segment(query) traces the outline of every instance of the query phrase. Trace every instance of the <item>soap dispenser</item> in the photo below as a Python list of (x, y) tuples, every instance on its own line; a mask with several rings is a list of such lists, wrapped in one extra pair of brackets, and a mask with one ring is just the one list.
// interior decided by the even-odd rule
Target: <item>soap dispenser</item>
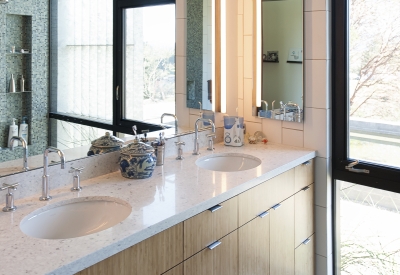
[[(16, 120), (17, 119), (13, 118), (12, 126), (11, 124), (9, 128), (8, 147), (11, 147), (10, 140), (13, 136), (18, 136), (18, 126), (15, 124)], [(14, 147), (18, 146), (18, 142), (19, 141), (15, 140), (12, 145), (14, 146), (12, 147)]]
[[(24, 138), (25, 141), (28, 142), (28, 125), (26, 121), (27, 121), (27, 117), (23, 117), (19, 129), (19, 136), (23, 138)], [(19, 140), (18, 145), (21, 146), (22, 146), (22, 144)]]

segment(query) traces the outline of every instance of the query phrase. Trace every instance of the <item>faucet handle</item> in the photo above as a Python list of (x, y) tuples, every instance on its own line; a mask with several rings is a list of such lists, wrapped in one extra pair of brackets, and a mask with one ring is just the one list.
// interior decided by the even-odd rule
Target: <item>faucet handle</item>
[(216, 137), (216, 134), (212, 133), (213, 134), (207, 134), (208, 140), (209, 138), (208, 142), (208, 146), (207, 150), (209, 151), (213, 151), (214, 149), (213, 139)]
[(72, 186), (71, 191), (78, 191), (78, 192), (82, 190), (82, 186), (81, 188), (80, 183), (79, 173), (83, 173), (82, 172), (84, 169), (84, 167), (77, 168), (71, 167), (69, 173), (75, 173), (73, 177), (73, 188)]
[(12, 192), (12, 191), (18, 189), (15, 187), (19, 185), (19, 183), (15, 183), (10, 185), (8, 184), (3, 183), (3, 187), (0, 187), (1, 192), (2, 191), (8, 189), (8, 193), (6, 195), (6, 205), (3, 209), (3, 212), (12, 212), (16, 210), (17, 208), (14, 204), (14, 195)]
[(69, 173), (76, 173), (77, 176), (80, 172), (81, 174), (85, 168), (86, 167), (82, 167), (78, 168), (71, 167), (69, 171)]
[(185, 158), (181, 155), (183, 154), (182, 146), (181, 148), (182, 144), (184, 147), (185, 143), (186, 142), (178, 141), (180, 142), (175, 142), (176, 146), (178, 146), (178, 157), (177, 155), (176, 160), (182, 160)]

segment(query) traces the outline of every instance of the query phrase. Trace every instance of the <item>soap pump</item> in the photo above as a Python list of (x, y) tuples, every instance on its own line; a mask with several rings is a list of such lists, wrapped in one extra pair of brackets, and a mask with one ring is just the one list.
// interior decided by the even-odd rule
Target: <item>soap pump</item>
[(18, 142), (16, 139), (11, 145), (10, 143), (10, 139), (14, 136), (18, 136), (18, 126), (15, 124), (16, 120), (17, 119), (13, 118), (12, 126), (11, 124), (9, 128), (8, 146), (9, 147), (14, 147), (18, 146)]

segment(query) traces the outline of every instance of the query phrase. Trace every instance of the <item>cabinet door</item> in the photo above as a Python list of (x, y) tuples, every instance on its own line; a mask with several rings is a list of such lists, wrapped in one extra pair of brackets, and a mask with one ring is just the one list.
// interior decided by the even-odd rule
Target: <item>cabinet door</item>
[(312, 235), (306, 240), (298, 247), (296, 248), (295, 253), (295, 275), (315, 275), (314, 254), (315, 245), (314, 236), (316, 235)]
[(270, 218), (268, 214), (262, 218), (259, 217), (251, 221), (238, 229), (239, 251), (239, 275), (269, 275), (269, 242), (270, 234), (269, 230), (270, 224)]
[(220, 274), (229, 275), (238, 275), (238, 258), (237, 235), (237, 230), (236, 230), (220, 240), (221, 244), (216, 247), (212, 249), (206, 248), (184, 262), (184, 274), (187, 275), (222, 275)]
[(121, 275), (137, 275), (141, 274), (152, 275), (159, 275), (183, 261), (183, 223), (181, 223), (163, 231), (158, 234), (139, 243), (104, 260), (78, 273), (80, 275), (112, 275), (116, 274)]
[(268, 195), (270, 181), (266, 181), (261, 184), (238, 195), (239, 215), (239, 227), (253, 219), (263, 212), (270, 208), (273, 202), (272, 202), (267, 199), (272, 199)]
[(304, 187), (303, 190), (295, 194), (295, 247), (299, 246), (303, 241), (314, 233), (314, 184)]
[(293, 196), (280, 203), (280, 207), (275, 209), (271, 209), (270, 214), (270, 274), (289, 275), (294, 275), (294, 200)]
[(281, 202), (292, 196), (295, 192), (295, 184), (294, 186), (295, 179), (295, 170), (294, 168), (286, 172), (275, 177), (268, 181), (268, 191), (266, 195), (266, 199), (269, 204), (267, 210), (272, 207), (272, 206)]
[(299, 191), (303, 188), (313, 183), (314, 183), (314, 160), (312, 159), (296, 167), (295, 168), (295, 192)]
[(209, 210), (207, 210), (189, 219), (184, 221), (184, 258), (186, 259), (203, 249), (214, 241), (219, 239), (237, 229), (238, 225), (237, 220), (238, 215), (237, 212), (237, 197), (234, 197), (220, 204), (221, 208), (213, 212)]
[(165, 275), (183, 275), (183, 263), (179, 264), (179, 265), (164, 273), (162, 274)]

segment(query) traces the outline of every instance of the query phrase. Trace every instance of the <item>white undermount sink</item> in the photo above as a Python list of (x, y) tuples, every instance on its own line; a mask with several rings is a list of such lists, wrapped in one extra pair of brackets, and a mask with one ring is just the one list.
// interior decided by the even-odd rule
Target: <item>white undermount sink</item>
[(44, 239), (65, 239), (83, 236), (95, 233), (109, 228), (119, 223), (127, 218), (130, 214), (132, 210), (131, 206), (125, 201), (111, 197), (83, 197), (50, 205), (39, 209), (26, 216), (20, 223), (20, 228), (22, 232), (29, 236)]
[(248, 170), (256, 167), (261, 164), (261, 160), (253, 156), (245, 154), (231, 153), (226, 153), (222, 154), (214, 154), (200, 158), (196, 161), (196, 165), (199, 167), (207, 170), (223, 172), (234, 172)]

